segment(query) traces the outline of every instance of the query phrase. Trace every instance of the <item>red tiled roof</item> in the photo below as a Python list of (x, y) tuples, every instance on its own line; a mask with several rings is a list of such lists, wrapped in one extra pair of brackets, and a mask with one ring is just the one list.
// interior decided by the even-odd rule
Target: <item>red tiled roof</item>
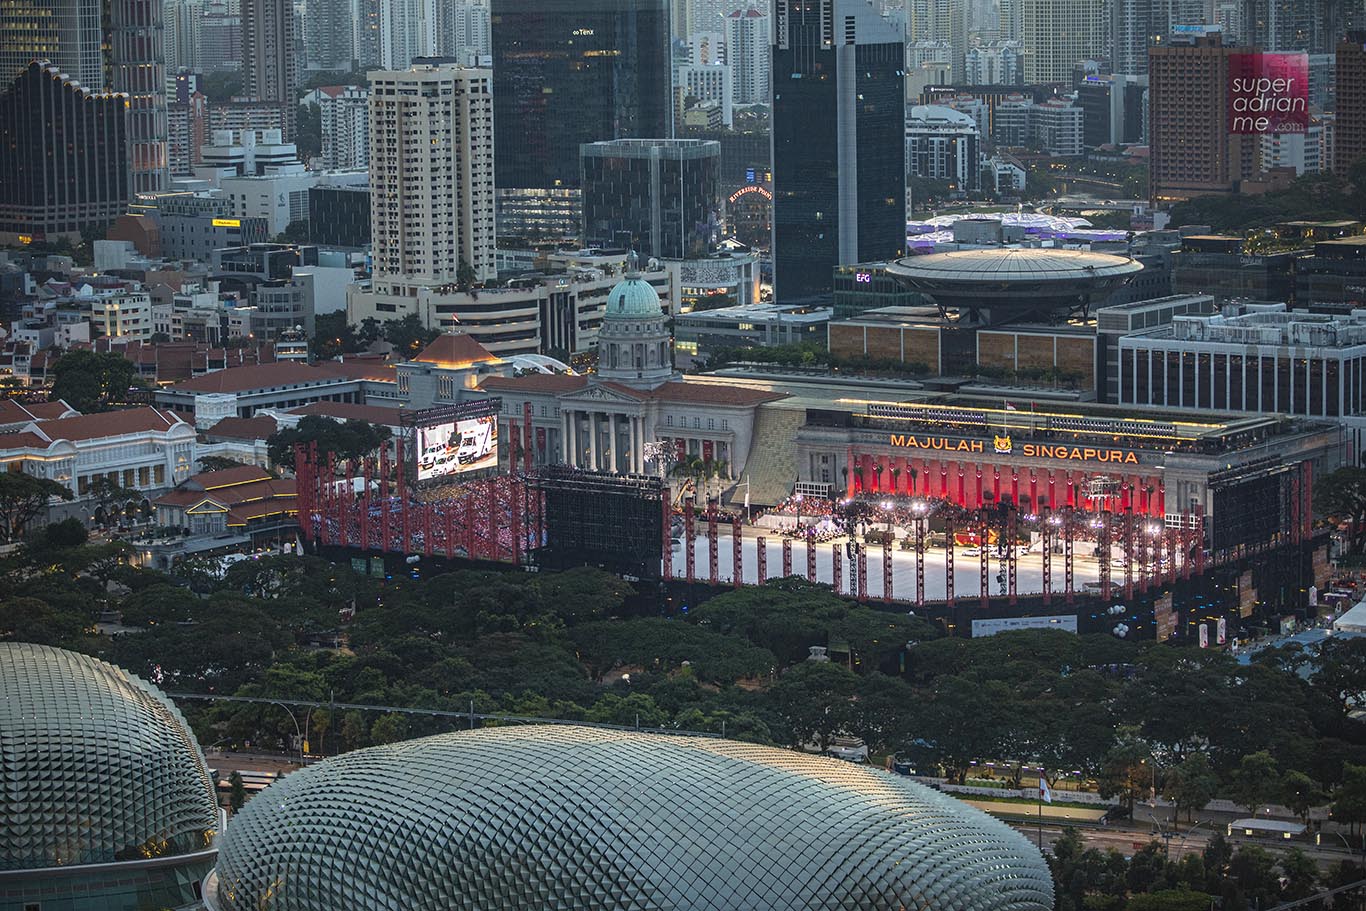
[(197, 489), (207, 491), (258, 481), (269, 480), (273, 477), (269, 472), (258, 466), (238, 466), (222, 470), (197, 474), (183, 482), (187, 489)]
[(178, 383), (171, 387), (172, 391), (202, 393), (224, 393), (243, 392), (265, 388), (331, 381), (348, 374), (331, 368), (340, 366), (335, 364), (308, 364), (285, 361), (268, 364), (231, 367)]
[(499, 391), (560, 394), (577, 391), (585, 388), (589, 380), (585, 376), (565, 374), (549, 374), (532, 373), (514, 377), (489, 377), (480, 384), (480, 388), (486, 391)]
[(206, 432), (206, 436), (228, 439), (256, 441), (266, 439), (278, 429), (278, 425), (273, 418), (261, 416), (252, 418), (228, 417), (222, 419)]
[(63, 401), (41, 403), (23, 404), (11, 399), (0, 399), (0, 425), (27, 423), (31, 421), (47, 421), (65, 417), (75, 416), (80, 414)]
[(350, 420), (357, 420), (379, 425), (394, 427), (399, 426), (402, 410), (397, 408), (338, 402), (320, 401), (290, 410), (291, 414), (322, 416), (343, 421)]
[(482, 363), (495, 363), (501, 361), (475, 339), (467, 334), (461, 333), (443, 333), (434, 340), (418, 355), (413, 360), (426, 363), (431, 363), (444, 367), (459, 369)]
[(650, 397), (660, 401), (687, 404), (706, 404), (722, 406), (753, 406), (786, 398), (786, 394), (741, 387), (707, 383), (688, 383), (680, 381), (671, 381), (651, 391)]
[(164, 431), (172, 427), (186, 424), (175, 413), (151, 407), (140, 408), (78, 416), (43, 422), (37, 425), (39, 435), (50, 440), (78, 441), (153, 431)]
[(50, 442), (31, 432), (24, 431), (12, 433), (0, 434), (0, 450), (11, 450), (25, 448), (30, 448), (40, 450), (45, 450), (49, 447)]

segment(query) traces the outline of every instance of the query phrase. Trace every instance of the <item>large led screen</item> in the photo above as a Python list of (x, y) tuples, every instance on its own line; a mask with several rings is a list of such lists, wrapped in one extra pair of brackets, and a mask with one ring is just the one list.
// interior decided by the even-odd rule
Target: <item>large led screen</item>
[(498, 427), (496, 414), (416, 428), (417, 455), (417, 477), (419, 481), (472, 471), (496, 467), (498, 460)]

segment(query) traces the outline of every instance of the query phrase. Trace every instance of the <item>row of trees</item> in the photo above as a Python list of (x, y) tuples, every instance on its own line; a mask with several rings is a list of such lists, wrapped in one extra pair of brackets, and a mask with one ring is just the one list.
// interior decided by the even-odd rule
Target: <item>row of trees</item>
[[(1157, 789), (1188, 816), (1214, 796), (1228, 797), (1256, 812), (1280, 802), (1299, 812), (1331, 800), (1342, 823), (1366, 822), (1366, 732), (1348, 711), (1366, 692), (1366, 641), (1334, 639), (1313, 662), (1299, 649), (1266, 650), (1245, 666), (1222, 653), (1044, 631), (971, 639), (945, 637), (939, 627), (915, 617), (849, 603), (820, 586), (793, 579), (720, 595), (675, 617), (664, 617), (621, 580), (593, 570), (531, 575), (464, 571), (422, 579), (375, 580), (313, 558), (245, 561), (227, 570), (187, 562), (177, 580), (123, 567), (112, 592), (88, 566), (106, 567), (99, 548), (86, 546), (12, 565), (0, 577), (0, 597), (25, 609), (4, 611), (1, 634), (90, 650), (144, 674), (155, 668), (174, 689), (267, 695), (450, 710), (482, 709), (718, 731), (779, 744), (823, 746), (840, 733), (862, 737), (876, 755), (895, 754), (962, 782), (980, 760), (1006, 761), (1017, 780), (1038, 765), (1056, 782), (1061, 771), (1094, 777), (1106, 794), (1129, 806)], [(188, 712), (207, 743), (225, 739), (282, 745), (294, 727), (275, 707), (196, 705)], [(333, 751), (446, 728), (446, 720), (362, 714), (344, 726), (335, 718), (322, 743)], [(145, 631), (108, 640), (85, 633), (105, 609), (122, 610), (124, 623)], [(337, 612), (355, 607), (347, 652), (307, 648), (305, 643), (342, 628)], [(812, 645), (830, 648), (831, 663), (805, 661)]]

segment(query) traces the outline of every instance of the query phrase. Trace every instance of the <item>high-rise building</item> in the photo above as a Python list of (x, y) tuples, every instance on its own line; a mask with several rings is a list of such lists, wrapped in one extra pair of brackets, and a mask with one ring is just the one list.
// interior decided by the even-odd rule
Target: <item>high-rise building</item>
[(0, 4), (0, 85), (7, 85), (37, 59), (43, 59), (83, 87), (98, 92), (107, 90), (126, 93), (132, 116), (128, 124), (132, 153), (127, 163), (133, 168), (134, 192), (162, 190), (167, 178), (164, 0), (27, 0), (21, 2)]
[(648, 138), (672, 136), (668, 0), (494, 0), (491, 6), (497, 143), (497, 185), (501, 189), (576, 187), (579, 179), (578, 149), (585, 143), (621, 138)]
[(1149, 50), (1149, 100), (1150, 192), (1155, 200), (1180, 199), (1194, 196), (1234, 192), (1243, 177), (1256, 173), (1258, 136), (1230, 134), (1227, 125), (1228, 58), (1232, 49), (1224, 45), (1220, 33), (1214, 32)]
[(165, 48), (164, 59), (167, 73), (172, 75), (183, 69), (195, 73), (202, 72), (200, 61), (201, 29), (205, 14), (205, 3), (201, 0), (172, 0), (165, 7)]
[(380, 0), (354, 0), (353, 24), (354, 28), (353, 39), (357, 64), (363, 70), (380, 67), (382, 54), (381, 27), (382, 14)]
[(349, 4), (338, 0), (307, 0), (304, 27), (307, 70), (339, 72), (350, 70), (354, 54), (354, 33), (352, 12)]
[(628, 139), (586, 144), (581, 149), (584, 233), (587, 244), (630, 248), (642, 256), (677, 259), (701, 257), (713, 253), (720, 239), (722, 199), (720, 189), (720, 142), (689, 139)]
[(969, 49), (966, 54), (964, 83), (971, 85), (1020, 85), (1022, 74), (1021, 48), (1019, 42), (1003, 39), (976, 46)]
[(285, 139), (293, 139), (296, 117), (294, 91), (297, 84), (297, 72), (295, 54), (295, 23), (292, 0), (241, 0), (242, 63), (243, 91), (248, 98), (259, 103), (279, 106), (285, 126)]
[(204, 14), (199, 26), (199, 71), (205, 73), (240, 69), (242, 56), (242, 19), (239, 8), (235, 11), (228, 3), (211, 1), (206, 5)]
[(486, 69), (424, 64), (402, 70), (370, 72), (371, 220), (376, 292), (393, 294), (395, 286), (430, 286), (456, 282), (460, 263), (468, 263), (480, 281), (495, 276), (492, 73)]
[(731, 81), (734, 104), (769, 104), (771, 67), (770, 18), (756, 6), (751, 5), (746, 8), (732, 11), (726, 18), (726, 44), (728, 52), (727, 63), (731, 70)]
[(899, 30), (880, 17), (866, 0), (776, 0), (774, 14), (772, 139), (774, 188), (774, 262), (776, 290), (783, 298), (794, 299), (830, 293), (836, 265), (885, 260), (902, 255), (905, 247), (904, 40)]
[(109, 89), (127, 94), (129, 106), (129, 124), (131, 190), (133, 194), (164, 190), (169, 182), (167, 122), (166, 73), (164, 63), (164, 9), (162, 0), (111, 0), (105, 7), (108, 11)]
[(1333, 169), (1344, 174), (1356, 161), (1366, 157), (1366, 30), (1355, 30), (1348, 33), (1336, 48), (1336, 114), (1333, 131)]
[(1071, 85), (1074, 68), (1079, 61), (1103, 55), (1106, 42), (1106, 0), (1015, 0), (1018, 10), (1024, 56), (1023, 76), (1025, 84), (1063, 83)]
[(702, 103), (713, 102), (721, 108), (721, 124), (728, 128), (733, 127), (733, 89), (731, 81), (732, 74), (730, 68), (722, 62), (711, 64), (685, 64), (679, 67), (678, 84), (678, 92), (686, 98), (692, 98)]
[(379, 0), (380, 12), (380, 46), (381, 66), (390, 70), (406, 69), (417, 57), (430, 57), (436, 55), (437, 24), (431, 0)]
[(437, 53), (442, 56), (452, 58), (466, 65), (478, 65), (492, 54), (491, 41), (490, 10), (486, 3), (463, 2), (446, 2), (438, 6), (436, 19), (437, 25)]
[(1243, 10), (1243, 43), (1257, 46), (1270, 52), (1293, 51), (1316, 51), (1330, 46), (1337, 36), (1324, 36), (1326, 14), (1329, 7), (1343, 6), (1340, 2), (1325, 3), (1321, 0), (1245, 0)]
[(102, 48), (105, 36), (100, 3), (89, 0), (28, 0), (21, 2), (0, 4), (0, 85), (7, 86), (36, 59), (42, 59), (80, 85), (97, 92), (105, 88), (104, 58)]
[(1111, 40), (1113, 47), (1113, 72), (1138, 76), (1147, 72), (1147, 48), (1168, 44), (1175, 26), (1213, 25), (1217, 22), (1214, 0), (1111, 0)]
[(942, 106), (917, 105), (911, 108), (906, 123), (907, 161), (909, 174), (916, 177), (947, 181), (953, 190), (972, 192), (981, 190), (981, 169), (980, 134), (977, 124), (970, 115)]
[(322, 167), (328, 170), (366, 168), (369, 163), (368, 90), (358, 86), (324, 86), (307, 93), (300, 103), (318, 106), (321, 130), (321, 149)]
[(86, 225), (105, 226), (125, 212), (130, 196), (129, 148), (127, 95), (87, 89), (46, 61), (33, 61), (0, 95), (0, 173), (0, 240), (77, 238)]
[(947, 42), (950, 50), (948, 62), (951, 68), (951, 80), (955, 83), (965, 82), (965, 57), (967, 50), (967, 8), (963, 0), (909, 0), (907, 7), (906, 37), (910, 42), (928, 41)]

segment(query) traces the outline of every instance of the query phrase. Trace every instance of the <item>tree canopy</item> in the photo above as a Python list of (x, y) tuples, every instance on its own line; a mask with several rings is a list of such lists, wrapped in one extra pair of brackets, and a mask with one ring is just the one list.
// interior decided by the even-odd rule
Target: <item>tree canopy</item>
[(272, 464), (292, 469), (294, 465), (294, 448), (296, 444), (308, 445), (316, 443), (319, 452), (334, 455), (339, 460), (361, 458), (374, 452), (392, 436), (389, 428), (354, 419), (343, 422), (317, 415), (309, 415), (302, 418), (296, 428), (281, 428), (267, 438), (267, 451)]
[(106, 411), (127, 402), (129, 389), (136, 384), (136, 374), (132, 363), (118, 353), (75, 349), (62, 354), (52, 367), (53, 381), (50, 397), (53, 401), (62, 400), (83, 414)]

